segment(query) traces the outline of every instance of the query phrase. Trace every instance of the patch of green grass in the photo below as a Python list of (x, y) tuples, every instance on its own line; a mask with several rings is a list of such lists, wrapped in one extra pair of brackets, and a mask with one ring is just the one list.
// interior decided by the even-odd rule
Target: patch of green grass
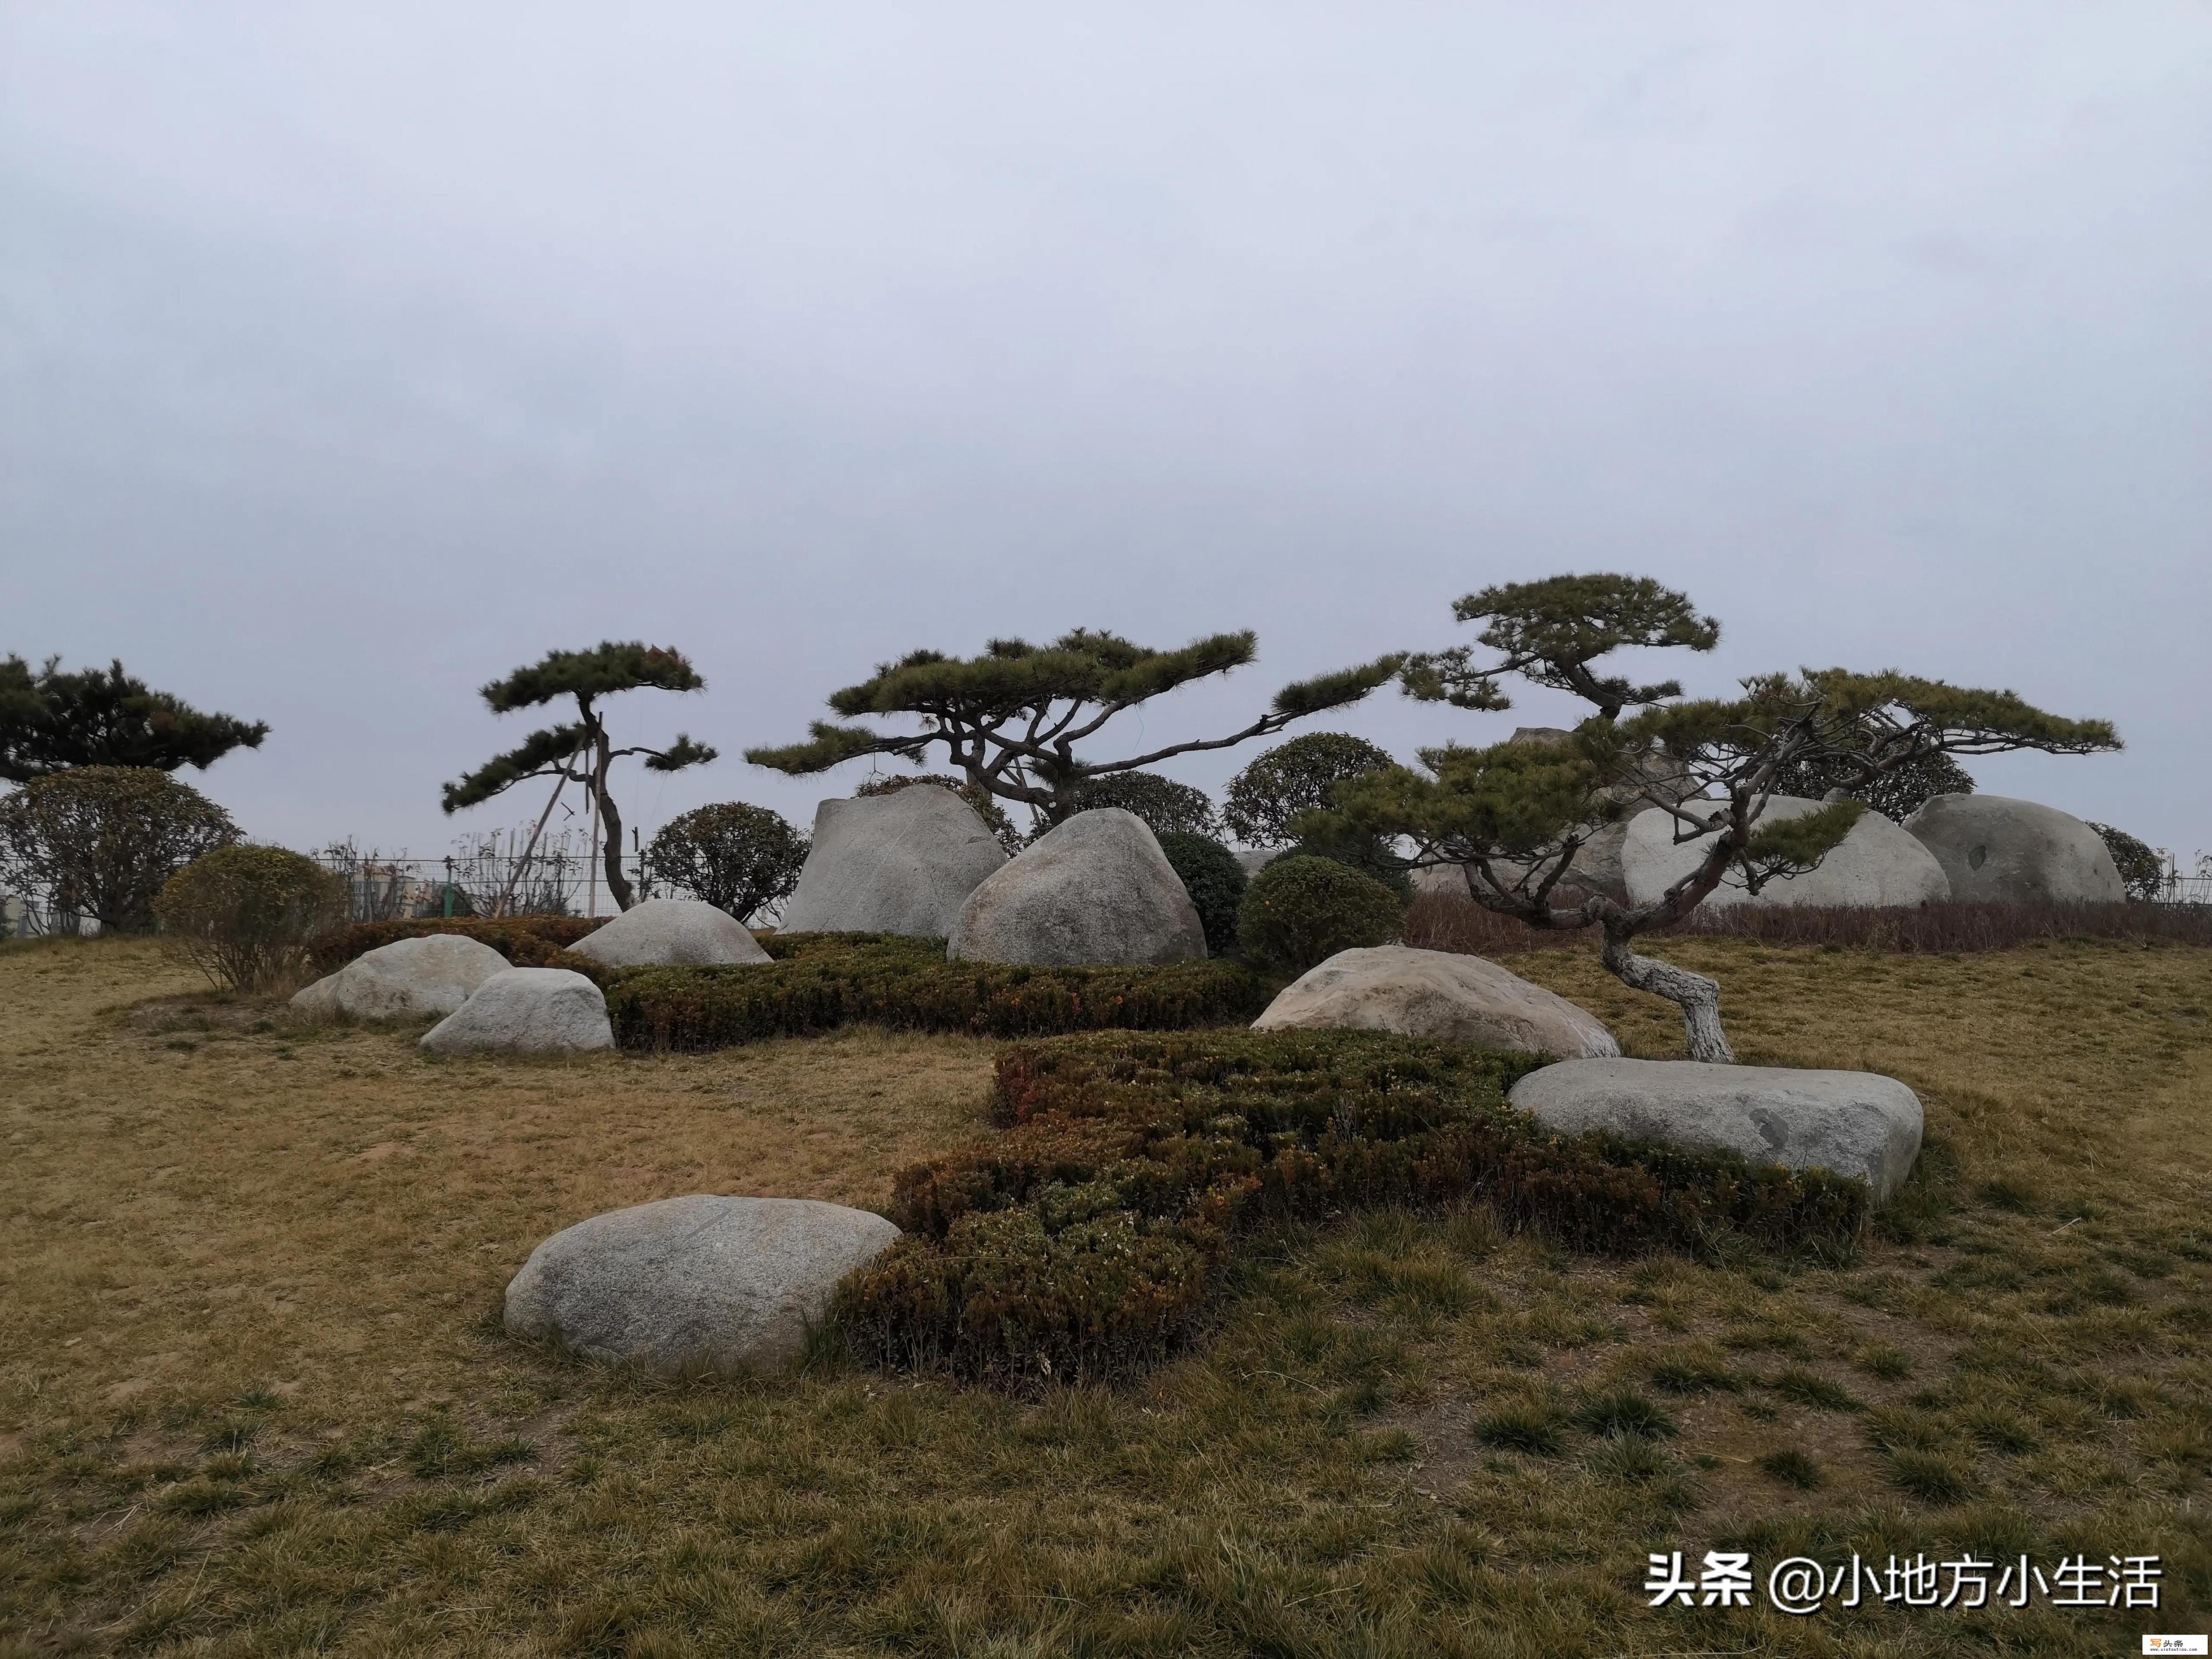
[(1863, 1409), (1863, 1404), (1841, 1384), (1800, 1367), (1785, 1368), (1763, 1385), (1771, 1392), (1792, 1402), (1829, 1412), (1855, 1412)]
[(1645, 1396), (1632, 1391), (1617, 1391), (1591, 1395), (1579, 1402), (1571, 1413), (1575, 1425), (1594, 1434), (1612, 1437), (1628, 1437), (1651, 1440), (1674, 1436), (1680, 1431), (1674, 1419)]
[(1788, 1448), (1770, 1452), (1758, 1460), (1758, 1468), (1770, 1478), (1786, 1486), (1807, 1492), (1817, 1490), (1827, 1484), (1826, 1475), (1815, 1460), (1800, 1449)]
[(1477, 1443), (1496, 1449), (1518, 1451), (1549, 1458), (1559, 1455), (1565, 1448), (1558, 1414), (1547, 1407), (1531, 1405), (1508, 1406), (1475, 1419), (1471, 1434)]
[(1910, 1357), (1901, 1350), (1891, 1345), (1876, 1345), (1860, 1351), (1856, 1363), (1872, 1376), (1883, 1381), (1896, 1382), (1904, 1380), (1911, 1375), (1913, 1367)]
[(1953, 1505), (1964, 1500), (1974, 1492), (1978, 1486), (1972, 1471), (1955, 1457), (1924, 1451), (1900, 1450), (1891, 1455), (1889, 1479), (1899, 1489), (1926, 1503)]

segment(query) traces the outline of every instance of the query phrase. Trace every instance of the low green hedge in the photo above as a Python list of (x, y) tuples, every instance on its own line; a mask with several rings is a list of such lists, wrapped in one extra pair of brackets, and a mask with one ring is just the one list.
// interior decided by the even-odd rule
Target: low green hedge
[(1012, 1037), (1112, 1029), (1166, 1030), (1249, 1020), (1266, 1006), (1274, 988), (1241, 965), (1212, 960), (1161, 966), (1031, 967), (945, 960), (942, 943), (883, 935), (816, 934), (764, 939), (776, 962), (769, 965), (676, 968), (640, 967), (616, 970), (603, 980), (618, 1047), (701, 1051), (865, 1022), (900, 1029)]
[(1124, 1375), (1160, 1358), (1189, 1327), (1238, 1237), (1267, 1218), (1317, 1218), (1344, 1207), (1487, 1200), (1510, 1225), (1537, 1228), (1577, 1249), (1625, 1254), (1667, 1245), (1706, 1250), (1729, 1231), (1782, 1251), (1833, 1252), (1857, 1238), (1869, 1201), (1863, 1182), (1591, 1135), (1554, 1136), (1505, 1103), (1506, 1091), (1541, 1059), (1362, 1032), (1212, 1032), (1161, 1036), (1113, 1033), (1011, 1048), (997, 1062), (1000, 1137), (908, 1170), (898, 1179), (890, 1215), (908, 1235), (842, 1288), (835, 1314), (856, 1353), (870, 1363), (1001, 1382)]

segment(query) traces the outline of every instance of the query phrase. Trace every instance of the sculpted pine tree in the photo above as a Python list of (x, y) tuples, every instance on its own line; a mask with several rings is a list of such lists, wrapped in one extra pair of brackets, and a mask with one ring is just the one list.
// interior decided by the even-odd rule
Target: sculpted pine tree
[(228, 714), (202, 713), (172, 694), (153, 691), (115, 659), (108, 669), (63, 672), (58, 657), (49, 658), (37, 672), (19, 654), (0, 659), (0, 779), (20, 784), (72, 769), (92, 766), (150, 769), (167, 773), (187, 765), (204, 770), (235, 747), (258, 748), (270, 730), (265, 723), (243, 721)]
[[(1686, 598), (1639, 578), (1575, 576), (1488, 590), (1459, 602), (1460, 615), (1491, 620), (1483, 637), (1505, 655), (1486, 667), (1464, 651), (1409, 661), (1404, 682), (1410, 695), (1487, 710), (1510, 706), (1498, 682), (1509, 672), (1586, 696), (1598, 709), (1561, 741), (1425, 750), (1422, 770), (1394, 767), (1337, 785), (1334, 811), (1310, 815), (1312, 834), (1403, 838), (1413, 849), (1397, 860), (1405, 867), (1455, 866), (1474, 902), (1542, 930), (1598, 928), (1602, 963), (1624, 982), (1680, 1006), (1692, 1060), (1731, 1062), (1714, 981), (1635, 951), (1635, 938), (1683, 917), (1728, 877), (1755, 893), (1772, 881), (1813, 870), (1868, 809), (1848, 799), (1789, 821), (1762, 822), (1765, 804), (1799, 769), (1859, 788), (1932, 756), (2032, 750), (2077, 755), (2120, 747), (2109, 723), (2046, 715), (2009, 692), (1969, 690), (1890, 672), (1808, 671), (1750, 678), (1738, 698), (1680, 702), (1674, 683), (1641, 686), (1592, 670), (1607, 651), (1625, 646), (1680, 645), (1710, 650), (1718, 626), (1695, 615)], [(1601, 827), (1649, 807), (1670, 814), (1678, 842), (1705, 838), (1699, 862), (1653, 901), (1637, 906), (1566, 888), (1575, 856)]]
[(819, 773), (848, 760), (884, 754), (920, 764), (940, 744), (945, 762), (974, 786), (1000, 799), (1029, 806), (1049, 827), (1081, 809), (1085, 783), (1141, 769), (1177, 755), (1228, 747), (1281, 730), (1297, 720), (1358, 702), (1395, 675), (1404, 662), (1399, 655), (1282, 688), (1268, 712), (1229, 736), (1173, 743), (1120, 760), (1095, 760), (1077, 752), (1113, 720), (1167, 691), (1247, 665), (1257, 654), (1251, 631), (1215, 635), (1170, 652), (1141, 647), (1109, 633), (1078, 629), (1042, 647), (1018, 640), (991, 641), (983, 654), (963, 660), (923, 650), (879, 668), (871, 679), (834, 693), (829, 706), (844, 718), (918, 721), (920, 728), (884, 732), (860, 726), (817, 721), (805, 744), (747, 750), (747, 760), (798, 776)]
[(605, 642), (587, 651), (550, 653), (538, 663), (482, 687), (481, 695), (495, 714), (573, 698), (578, 720), (532, 732), (520, 745), (443, 789), (442, 809), (448, 814), (495, 797), (519, 782), (549, 777), (582, 783), (595, 802), (605, 838), (603, 867), (610, 892), (624, 911), (635, 902), (633, 886), (622, 869), (622, 820), (608, 783), (612, 762), (641, 756), (648, 769), (666, 773), (712, 761), (717, 752), (681, 733), (665, 750), (640, 744), (616, 749), (608, 733), (600, 704), (606, 696), (643, 688), (685, 693), (703, 689), (704, 682), (680, 652), (634, 642)]

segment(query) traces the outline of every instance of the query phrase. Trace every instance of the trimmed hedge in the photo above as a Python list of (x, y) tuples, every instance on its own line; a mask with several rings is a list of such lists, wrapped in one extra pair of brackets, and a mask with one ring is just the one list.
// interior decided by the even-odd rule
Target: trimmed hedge
[(702, 1051), (774, 1036), (803, 1035), (864, 1021), (900, 1029), (1017, 1038), (1105, 1029), (1168, 1030), (1249, 1020), (1267, 1005), (1273, 988), (1239, 964), (1212, 961), (1163, 966), (1028, 967), (945, 959), (942, 942), (868, 934), (800, 934), (763, 939), (775, 962), (769, 965), (623, 969), (603, 980), (618, 1047)]
[(1321, 1217), (1343, 1207), (1486, 1200), (1511, 1226), (1539, 1229), (1576, 1249), (1624, 1254), (1669, 1246), (1707, 1251), (1730, 1232), (1782, 1251), (1833, 1252), (1856, 1241), (1869, 1206), (1865, 1184), (1817, 1170), (1799, 1172), (1595, 1135), (1553, 1136), (1504, 1103), (1511, 1084), (1541, 1059), (1364, 1032), (1249, 1032), (1085, 1036), (1012, 1048), (998, 1060), (996, 1103), (1007, 1131), (998, 1139), (905, 1171), (889, 1213), (908, 1235), (842, 1287), (833, 1316), (865, 1361), (1017, 1385), (1042, 1377), (1121, 1376), (1162, 1357), (1190, 1327), (1240, 1235), (1267, 1219)]

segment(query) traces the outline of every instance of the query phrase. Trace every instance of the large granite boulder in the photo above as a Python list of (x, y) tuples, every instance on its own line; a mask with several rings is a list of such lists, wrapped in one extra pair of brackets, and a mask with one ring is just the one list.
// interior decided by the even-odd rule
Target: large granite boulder
[(715, 905), (696, 899), (655, 898), (643, 901), (588, 934), (570, 948), (609, 966), (641, 965), (702, 965), (768, 963), (771, 958), (744, 925)]
[(1570, 1057), (1619, 1055), (1618, 1045), (1602, 1024), (1583, 1009), (1480, 957), (1390, 945), (1342, 951), (1312, 969), (1280, 993), (1252, 1025), (1258, 1030), (1343, 1029), (1369, 1030)]
[(568, 1053), (612, 1048), (614, 1040), (604, 997), (592, 981), (572, 970), (541, 968), (509, 968), (486, 979), (460, 1007), (423, 1036), (419, 1045), (428, 1052), (445, 1054), (489, 1052)]
[(517, 1338), (549, 1340), (604, 1363), (630, 1364), (659, 1376), (774, 1372), (788, 1369), (802, 1354), (808, 1323), (821, 1319), (841, 1279), (873, 1259), (901, 1236), (894, 1224), (872, 1213), (817, 1201), (690, 1194), (593, 1216), (544, 1240), (511, 1280), (504, 1296), (504, 1328)]
[(451, 1014), (490, 977), (507, 969), (507, 961), (498, 951), (476, 939), (455, 933), (405, 939), (366, 952), (337, 971), (307, 986), (291, 999), (291, 1006), (306, 1012), (370, 1019), (386, 1019)]
[(1132, 812), (1116, 807), (1078, 812), (1043, 836), (974, 890), (963, 906), (947, 945), (950, 957), (1032, 964), (1162, 963), (1206, 957), (1201, 919), (1151, 830)]
[(1607, 1131), (1626, 1139), (1654, 1141), (1692, 1151), (1731, 1150), (1752, 1162), (1822, 1169), (1868, 1182), (1877, 1203), (1886, 1200), (1908, 1176), (1920, 1148), (1923, 1126), (1923, 1109), (1914, 1091), (1895, 1079), (1869, 1073), (1620, 1059), (1565, 1060), (1523, 1077), (1510, 1092), (1509, 1102), (1560, 1133)]
[[(1768, 882), (1755, 896), (1746, 890), (1740, 873), (1732, 870), (1702, 902), (1714, 908), (1739, 904), (1778, 907), (1911, 907), (1949, 898), (1953, 890), (1942, 866), (1916, 838), (1888, 817), (1869, 810), (1816, 868), (1804, 874)], [(1649, 904), (1699, 864), (1711, 841), (1708, 835), (1676, 843), (1676, 820), (1662, 809), (1652, 808), (1637, 815), (1628, 824), (1620, 854), (1624, 880), (1630, 904)], [(1784, 821), (1818, 811), (1826, 803), (1778, 794), (1769, 799), (1761, 819)]]
[(1910, 816), (1903, 827), (1927, 848), (1948, 874), (1952, 896), (1961, 900), (2039, 904), (2074, 902), (2120, 902), (2126, 897), (2124, 884), (2106, 844), (2091, 825), (2059, 810), (2029, 801), (1979, 794), (1951, 794), (1931, 798)]
[(954, 793), (938, 785), (916, 784), (884, 796), (823, 801), (817, 807), (811, 852), (781, 917), (779, 932), (878, 932), (933, 939), (951, 933), (964, 902), (981, 881), (1007, 862), (1006, 853), (979, 816)]

